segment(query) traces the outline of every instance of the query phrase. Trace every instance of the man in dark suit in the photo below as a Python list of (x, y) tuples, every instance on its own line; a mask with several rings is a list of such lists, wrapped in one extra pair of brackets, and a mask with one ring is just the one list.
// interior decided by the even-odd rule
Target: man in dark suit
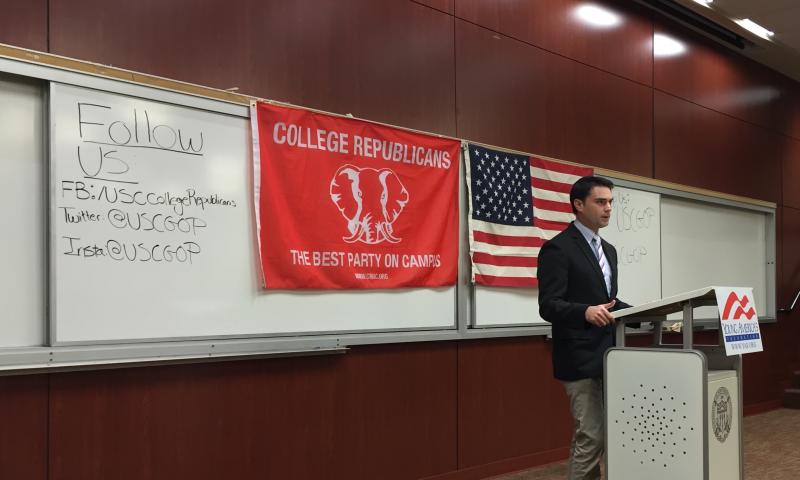
[(575, 423), (569, 466), (569, 480), (592, 480), (601, 478), (600, 465), (604, 448), (603, 361), (605, 351), (613, 345), (614, 339), (612, 311), (630, 306), (617, 299), (617, 255), (614, 247), (599, 237), (598, 230), (608, 225), (612, 209), (613, 183), (605, 178), (591, 176), (579, 179), (571, 188), (570, 199), (576, 220), (542, 247), (538, 260), (539, 304), (541, 317), (552, 324), (552, 359), (554, 376), (565, 385)]

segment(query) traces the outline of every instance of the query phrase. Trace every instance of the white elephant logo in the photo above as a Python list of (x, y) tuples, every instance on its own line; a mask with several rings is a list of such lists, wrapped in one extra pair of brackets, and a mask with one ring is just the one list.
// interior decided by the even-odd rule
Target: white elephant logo
[(402, 239), (394, 236), (393, 225), (409, 200), (409, 194), (397, 175), (390, 169), (359, 168), (350, 164), (340, 167), (330, 182), (330, 197), (346, 220), (350, 236), (344, 236), (343, 240), (348, 243), (361, 242), (368, 244), (377, 244), (382, 242), (399, 243)]

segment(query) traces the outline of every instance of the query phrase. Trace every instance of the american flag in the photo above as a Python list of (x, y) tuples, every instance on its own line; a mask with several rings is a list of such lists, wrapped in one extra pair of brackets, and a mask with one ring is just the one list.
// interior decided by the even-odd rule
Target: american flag
[(495, 150), (472, 144), (467, 144), (465, 153), (467, 178), (470, 200), (469, 228), (470, 232), (470, 252), (472, 260), (472, 279), (477, 285), (537, 287), (537, 258), (541, 245), (566, 228), (574, 218), (569, 200), (569, 192), (573, 183), (582, 176), (592, 175), (593, 169)]

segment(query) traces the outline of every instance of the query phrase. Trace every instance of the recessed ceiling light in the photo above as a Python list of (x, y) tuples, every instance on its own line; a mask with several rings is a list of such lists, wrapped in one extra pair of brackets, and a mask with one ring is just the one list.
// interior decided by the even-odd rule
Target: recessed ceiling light
[(653, 35), (653, 52), (654, 56), (667, 57), (680, 55), (686, 51), (686, 46), (681, 42), (669, 36), (658, 33)]
[(697, 3), (702, 5), (706, 7), (710, 7), (710, 4), (714, 1), (712, 0), (693, 0)]
[(758, 36), (764, 39), (770, 39), (775, 33), (771, 31), (754, 22), (749, 19), (743, 19), (741, 20), (736, 20), (737, 24)]
[(592, 26), (602, 28), (609, 28), (617, 26), (621, 24), (622, 20), (620, 16), (612, 11), (594, 4), (587, 3), (579, 6), (574, 10), (574, 15), (581, 21)]

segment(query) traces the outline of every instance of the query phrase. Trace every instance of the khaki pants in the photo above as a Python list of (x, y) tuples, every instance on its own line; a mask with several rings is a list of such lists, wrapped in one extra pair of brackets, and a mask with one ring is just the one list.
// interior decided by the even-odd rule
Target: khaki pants
[(601, 480), (601, 462), (604, 450), (604, 426), (603, 383), (602, 379), (582, 379), (575, 381), (562, 381), (569, 399), (571, 411), (574, 419), (574, 431), (571, 446), (571, 455), (569, 463), (568, 480)]

